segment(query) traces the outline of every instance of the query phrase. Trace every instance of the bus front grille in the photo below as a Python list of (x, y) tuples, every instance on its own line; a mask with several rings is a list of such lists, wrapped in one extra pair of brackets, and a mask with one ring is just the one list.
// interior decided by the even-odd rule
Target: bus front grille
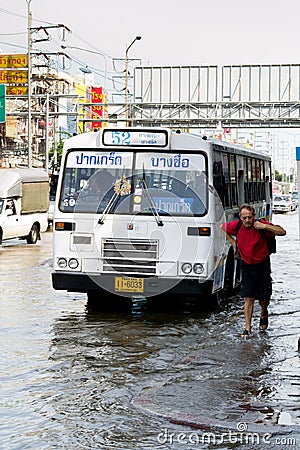
[(103, 271), (107, 273), (115, 272), (130, 276), (136, 274), (151, 275), (156, 274), (156, 267), (158, 255), (158, 240), (128, 239), (122, 239), (106, 238), (102, 240), (102, 251)]

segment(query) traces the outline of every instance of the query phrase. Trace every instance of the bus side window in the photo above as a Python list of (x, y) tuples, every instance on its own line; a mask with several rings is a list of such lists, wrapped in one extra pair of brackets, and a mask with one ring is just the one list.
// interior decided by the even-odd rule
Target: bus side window
[(231, 154), (229, 157), (230, 181), (230, 190), (231, 194), (232, 206), (237, 206), (238, 204), (238, 200), (237, 181), (237, 177), (236, 160), (235, 155)]
[(216, 162), (216, 160), (213, 164), (213, 184), (218, 194), (223, 205), (224, 205), (225, 195), (225, 178), (223, 174), (222, 161)]
[(249, 203), (249, 198), (248, 181), (248, 174), (247, 159), (245, 156), (243, 159), (243, 168), (244, 186), (244, 201), (245, 203)]
[(252, 167), (252, 160), (249, 156), (247, 159), (248, 177), (248, 202), (250, 202), (250, 203), (254, 201), (254, 192), (253, 181), (252, 174), (253, 176)]

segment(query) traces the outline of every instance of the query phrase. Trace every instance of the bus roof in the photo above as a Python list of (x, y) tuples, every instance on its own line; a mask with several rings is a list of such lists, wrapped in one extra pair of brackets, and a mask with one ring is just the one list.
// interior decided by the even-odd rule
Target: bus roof
[[(166, 145), (152, 145), (150, 142), (148, 146), (144, 144), (140, 146), (145, 148), (149, 147), (158, 149), (161, 151), (170, 149), (170, 141), (178, 141), (175, 143), (183, 143), (182, 138), (184, 137), (188, 137), (193, 141), (199, 141), (200, 138), (203, 143), (203, 147), (211, 147), (215, 150), (225, 152), (229, 151), (233, 153), (245, 156), (258, 156), (260, 159), (271, 160), (270, 155), (265, 152), (259, 151), (253, 148), (246, 147), (240, 144), (233, 143), (205, 137), (200, 134), (183, 132), (169, 128), (153, 127), (154, 128), (134, 127), (129, 128), (106, 128), (102, 130), (94, 132), (87, 132), (77, 135), (65, 140), (64, 149), (65, 150), (73, 148), (81, 148), (85, 147), (90, 148), (99, 148), (103, 149), (110, 146), (107, 144), (103, 145), (103, 134), (110, 132), (124, 132), (124, 130), (146, 134), (164, 133), (168, 137), (166, 140)], [(121, 148), (131, 148), (127, 145), (120, 145)], [(118, 148), (118, 144), (113, 147)], [(134, 147), (138, 146), (136, 143)]]

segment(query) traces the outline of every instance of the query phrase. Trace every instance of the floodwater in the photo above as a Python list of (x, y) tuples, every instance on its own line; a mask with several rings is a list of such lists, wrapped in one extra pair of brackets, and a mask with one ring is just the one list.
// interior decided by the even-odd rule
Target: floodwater
[(237, 296), (214, 311), (198, 311), (187, 303), (174, 307), (149, 309), (145, 303), (135, 303), (130, 311), (107, 310), (91, 313), (86, 307), (86, 295), (54, 291), (51, 286), (52, 233), (45, 233), (38, 245), (28, 245), (22, 241), (6, 241), (0, 249), (0, 306), (1, 316), (0, 341), (0, 450), (17, 450), (142, 449), (242, 449), (300, 448), (300, 355), (298, 348), (300, 310), (298, 213), (274, 216), (273, 220), (287, 229), (287, 237), (277, 237), (277, 254), (272, 256), (273, 278), (273, 294), (270, 309), (270, 326), (266, 333), (258, 333), (259, 308), (255, 305), (252, 336), (248, 339), (240, 338), (244, 325), (242, 303)]

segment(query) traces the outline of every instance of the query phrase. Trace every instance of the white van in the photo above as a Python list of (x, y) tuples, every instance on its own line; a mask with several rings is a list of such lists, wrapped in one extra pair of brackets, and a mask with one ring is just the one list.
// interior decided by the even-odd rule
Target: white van
[(13, 168), (15, 169), (0, 169), (0, 244), (5, 240), (15, 238), (26, 239), (27, 243), (34, 244), (40, 239), (40, 233), (46, 231), (48, 226), (49, 186), (49, 180), (46, 171), (38, 169)]

